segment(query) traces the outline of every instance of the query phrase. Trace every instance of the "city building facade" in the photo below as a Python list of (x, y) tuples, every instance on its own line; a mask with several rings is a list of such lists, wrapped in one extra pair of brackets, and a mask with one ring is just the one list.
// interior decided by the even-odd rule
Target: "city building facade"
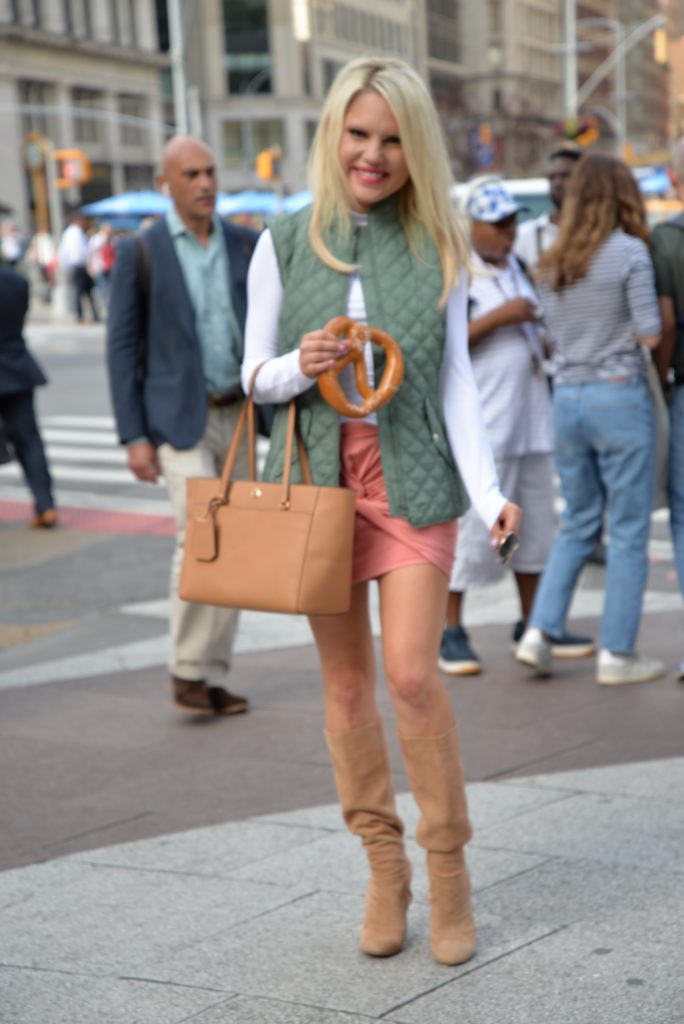
[(167, 61), (159, 52), (154, 0), (0, 0), (0, 130), (5, 154), (0, 167), (0, 199), (24, 232), (46, 228), (50, 205), (45, 198), (53, 151), (84, 151), (91, 162), (90, 180), (60, 191), (61, 206), (67, 208), (129, 189), (152, 187), (164, 136), (163, 104), (161, 71)]
[[(363, 0), (125, 0), (0, 0), (0, 125), (9, 155), (0, 168), (0, 203), (12, 207), (24, 228), (35, 221), (40, 182), (40, 140), (57, 150), (83, 149), (93, 165), (90, 180), (61, 194), (74, 205), (128, 189), (151, 187), (163, 143), (178, 120), (178, 94), (173, 101), (172, 70), (182, 64), (184, 119), (190, 131), (205, 138), (217, 155), (221, 189), (231, 192), (255, 187), (293, 193), (307, 186), (307, 158), (325, 94), (338, 69), (352, 58), (371, 53), (400, 56), (412, 64), (428, 83), (438, 107), (456, 179), (491, 170), (513, 178), (542, 172), (550, 148), (561, 139), (566, 128), (564, 0), (374, 0), (372, 7)], [(681, 40), (684, 0), (577, 0), (577, 84), (580, 89), (625, 36), (660, 12), (667, 12), (670, 39), (669, 72), (655, 52), (650, 32), (587, 96), (578, 114), (597, 118), (598, 145), (615, 152), (628, 137), (635, 161), (667, 148), (669, 135), (683, 124), (684, 84), (673, 69), (673, 56)], [(257, 156), (266, 151), (275, 159), (258, 165)]]

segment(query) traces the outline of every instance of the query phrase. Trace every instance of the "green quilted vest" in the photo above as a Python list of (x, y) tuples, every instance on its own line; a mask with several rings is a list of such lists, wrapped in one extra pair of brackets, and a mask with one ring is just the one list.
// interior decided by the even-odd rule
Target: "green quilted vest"
[[(405, 361), (405, 377), (393, 400), (377, 412), (382, 467), (391, 513), (421, 527), (456, 518), (465, 512), (470, 503), (447, 441), (440, 406), (439, 380), (445, 339), (445, 311), (438, 306), (443, 281), (435, 246), (426, 244), (418, 259), (409, 251), (393, 198), (372, 208), (367, 227), (358, 227), (347, 240), (338, 233), (327, 240), (332, 252), (345, 262), (358, 264), (369, 325), (385, 330), (400, 344)], [(312, 252), (308, 237), (310, 208), (297, 214), (275, 219), (270, 226), (284, 290), (279, 322), (279, 352), (283, 354), (297, 348), (303, 335), (324, 326), (332, 316), (345, 314), (350, 275), (330, 269)], [(310, 460), (314, 483), (337, 487), (340, 473), (340, 416), (322, 398), (316, 385), (297, 397), (299, 429)], [(286, 409), (276, 415), (265, 472), (266, 480), (279, 480), (282, 470)], [(375, 374), (378, 381), (384, 366), (384, 351), (374, 347)], [(302, 480), (295, 459), (293, 480)]]

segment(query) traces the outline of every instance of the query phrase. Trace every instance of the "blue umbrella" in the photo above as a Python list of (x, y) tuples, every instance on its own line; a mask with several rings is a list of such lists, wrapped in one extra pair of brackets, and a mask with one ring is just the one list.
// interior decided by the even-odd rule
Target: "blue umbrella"
[(314, 200), (311, 191), (305, 190), (286, 197), (283, 202), (283, 208), (286, 213), (294, 213), (308, 205)]
[(109, 217), (141, 217), (166, 213), (173, 206), (170, 198), (158, 192), (150, 191), (133, 191), (119, 194), (81, 207), (81, 212), (88, 216), (108, 218)]
[(645, 194), (662, 193), (668, 192), (673, 187), (668, 175), (663, 169), (655, 169), (652, 173), (640, 178), (638, 182), (641, 192)]
[(247, 190), (236, 194), (220, 193), (217, 198), (217, 204), (216, 209), (220, 216), (230, 216), (238, 214), (255, 214), (270, 215), (280, 212), (282, 205), (282, 198), (274, 192), (262, 192), (255, 190)]

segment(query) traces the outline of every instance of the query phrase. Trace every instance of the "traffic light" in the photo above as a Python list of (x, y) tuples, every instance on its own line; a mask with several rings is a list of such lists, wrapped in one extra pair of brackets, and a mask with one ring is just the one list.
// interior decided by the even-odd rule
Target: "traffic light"
[(280, 171), (280, 161), (281, 151), (277, 146), (262, 150), (256, 155), (255, 167), (257, 176), (263, 180), (270, 181), (279, 177)]
[(57, 165), (57, 176), (55, 184), (59, 188), (67, 188), (84, 184), (92, 178), (92, 168), (90, 160), (86, 153), (78, 149), (53, 150), (52, 156)]
[(582, 148), (589, 146), (598, 140), (600, 136), (599, 123), (596, 117), (591, 116), (583, 120), (579, 127), (579, 129), (574, 141)]

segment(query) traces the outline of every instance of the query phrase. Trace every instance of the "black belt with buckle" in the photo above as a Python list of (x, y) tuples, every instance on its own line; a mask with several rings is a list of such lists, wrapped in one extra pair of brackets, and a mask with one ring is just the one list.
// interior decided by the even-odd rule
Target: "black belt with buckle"
[(243, 400), (245, 396), (241, 387), (237, 387), (229, 391), (223, 393), (211, 394), (208, 395), (208, 406), (211, 408), (223, 408), (231, 406)]

